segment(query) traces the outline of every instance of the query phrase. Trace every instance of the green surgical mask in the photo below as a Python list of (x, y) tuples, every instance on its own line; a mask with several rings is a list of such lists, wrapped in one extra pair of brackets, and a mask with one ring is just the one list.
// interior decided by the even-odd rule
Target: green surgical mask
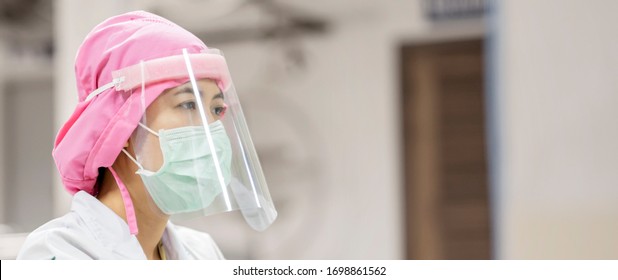
[[(125, 153), (138, 165), (139, 169), (136, 173), (140, 175), (149, 193), (161, 211), (168, 215), (180, 213), (187, 213), (207, 208), (229, 183), (231, 176), (230, 168), (232, 155), (230, 141), (220, 120), (208, 125), (218, 160), (216, 163), (210, 147), (205, 129), (201, 126), (189, 126), (166, 130), (162, 129), (157, 133), (141, 124), (145, 129), (158, 136), (164, 162), (160, 169), (155, 172), (145, 169), (123, 149)], [(219, 172), (215, 165), (219, 165)]]

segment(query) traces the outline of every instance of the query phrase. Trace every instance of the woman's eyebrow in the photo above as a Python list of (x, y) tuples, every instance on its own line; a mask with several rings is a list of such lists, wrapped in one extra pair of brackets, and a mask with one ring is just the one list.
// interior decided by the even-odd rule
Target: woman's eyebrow
[[(182, 88), (173, 95), (186, 94), (194, 94), (193, 89), (192, 87), (186, 87)], [(224, 99), (224, 96), (222, 92), (220, 92), (213, 96), (212, 100), (219, 98)], [(199, 91), (201, 97), (203, 95), (202, 92), (203, 91)]]
[[(179, 89), (176, 93), (175, 91), (174, 95), (185, 94), (194, 94), (193, 88), (189, 86)], [(200, 97), (202, 94), (200, 90), (200, 92)]]
[(212, 100), (219, 98), (224, 99), (224, 96), (222, 92), (219, 92), (219, 93), (213, 96)]

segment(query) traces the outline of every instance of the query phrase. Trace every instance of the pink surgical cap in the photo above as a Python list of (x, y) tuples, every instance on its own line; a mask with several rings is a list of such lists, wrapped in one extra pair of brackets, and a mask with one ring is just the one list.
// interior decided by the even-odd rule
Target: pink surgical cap
[[(133, 132), (144, 113), (143, 106), (140, 100), (141, 89), (136, 89), (131, 92), (118, 92), (112, 87), (86, 102), (86, 97), (94, 90), (112, 81), (112, 72), (147, 60), (181, 54), (184, 47), (190, 53), (201, 53), (207, 50), (206, 45), (194, 35), (177, 25), (159, 16), (143, 11), (138, 11), (111, 17), (95, 27), (87, 36), (78, 51), (75, 63), (75, 69), (79, 102), (71, 116), (58, 133), (52, 154), (65, 187), (72, 195), (81, 189), (93, 195), (99, 167), (110, 167)], [(146, 86), (145, 105), (148, 106), (163, 90), (180, 85), (179, 81), (165, 81)]]

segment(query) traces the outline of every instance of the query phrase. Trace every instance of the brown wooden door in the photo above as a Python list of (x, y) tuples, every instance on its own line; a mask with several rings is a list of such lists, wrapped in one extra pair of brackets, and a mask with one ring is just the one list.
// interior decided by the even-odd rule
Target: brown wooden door
[(484, 105), (483, 40), (475, 40), (404, 46), (402, 50), (403, 119), (404, 129), (407, 256), (410, 259), (487, 259), (491, 257), (490, 221), (488, 199)]

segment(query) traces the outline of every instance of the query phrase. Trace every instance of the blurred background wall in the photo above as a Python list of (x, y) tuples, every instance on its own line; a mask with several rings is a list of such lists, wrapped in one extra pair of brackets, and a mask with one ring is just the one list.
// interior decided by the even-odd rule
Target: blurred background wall
[(495, 22), (496, 49), (493, 55), (496, 60), (495, 101), (493, 111), (497, 144), (493, 151), (497, 153), (496, 164), (496, 241), (500, 258), (548, 258), (552, 259), (573, 258), (618, 258), (618, 109), (618, 55), (616, 51), (618, 47), (618, 3), (614, 1), (502, 1)]
[[(0, 256), (10, 259), (26, 233), (69, 210), (70, 198), (61, 187), (50, 154), (55, 134), (76, 105), (73, 61), (77, 48), (91, 28), (109, 16), (140, 8), (166, 17), (195, 33), (210, 46), (224, 51), (279, 213), (279, 220), (263, 234), (250, 231), (236, 212), (181, 223), (209, 232), (228, 258), (283, 259), (515, 258), (617, 258), (618, 247), (617, 142), (616, 110), (611, 107), (617, 105), (617, 33), (616, 4), (611, 1), (499, 1), (488, 14), (485, 1), (434, 0), (384, 1), (190, 1), (102, 0), (4, 1), (0, 45), (0, 159), (0, 221), (4, 234), (0, 241)], [(469, 151), (475, 151), (479, 173), (453, 171), (448, 165), (459, 153), (468, 160)], [(481, 121), (470, 134), (448, 134), (465, 130), (467, 123), (445, 121), (467, 119), (471, 116)], [(460, 78), (480, 74), (474, 85)], [(476, 138), (454, 138), (472, 134)]]

